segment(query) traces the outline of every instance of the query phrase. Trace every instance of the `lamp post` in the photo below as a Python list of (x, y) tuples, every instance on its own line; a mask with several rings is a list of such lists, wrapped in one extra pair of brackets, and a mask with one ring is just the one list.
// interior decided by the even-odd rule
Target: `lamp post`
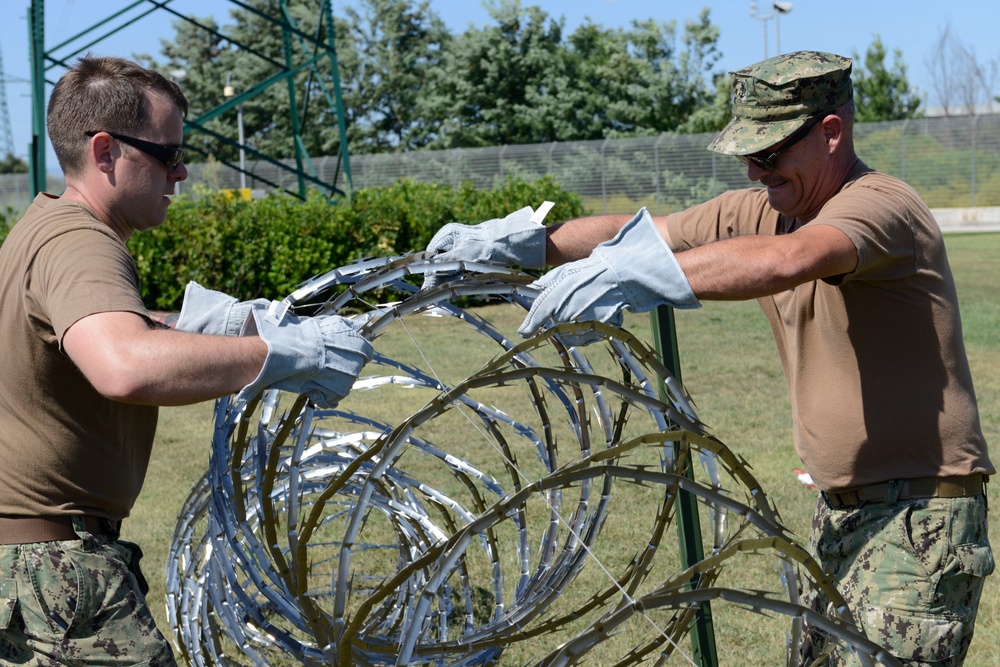
[(772, 13), (765, 15), (757, 13), (758, 5), (755, 1), (750, 4), (752, 18), (762, 21), (763, 29), (764, 59), (767, 59), (768, 55), (767, 21), (774, 19), (776, 27), (776, 55), (781, 55), (780, 40), (780, 31), (778, 17), (782, 14), (786, 14), (792, 11), (793, 5), (791, 2), (775, 1), (772, 4)]
[(773, 5), (775, 21), (776, 43), (776, 55), (781, 55), (780, 40), (780, 25), (779, 21), (780, 15), (790, 13), (793, 7), (792, 2), (784, 2), (774, 1)]
[[(241, 101), (237, 106), (238, 124), (238, 136), (240, 159), (240, 185), (241, 189), (246, 189), (246, 163), (244, 146), (245, 142), (243, 119), (243, 106)], [(224, 97), (229, 98), (233, 97), (236, 93), (234, 88), (230, 83), (231, 71), (226, 75), (226, 83), (223, 91)]]

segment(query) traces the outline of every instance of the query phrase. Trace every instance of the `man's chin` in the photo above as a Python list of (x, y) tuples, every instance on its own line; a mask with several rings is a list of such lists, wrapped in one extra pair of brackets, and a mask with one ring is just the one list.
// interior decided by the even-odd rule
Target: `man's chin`
[(787, 180), (772, 186), (767, 186), (767, 193), (770, 206), (775, 210), (781, 213), (786, 214), (792, 204), (788, 195)]

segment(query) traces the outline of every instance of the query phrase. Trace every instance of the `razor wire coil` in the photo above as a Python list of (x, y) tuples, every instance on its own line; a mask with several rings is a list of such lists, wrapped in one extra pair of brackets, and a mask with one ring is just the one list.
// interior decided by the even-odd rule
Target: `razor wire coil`
[[(681, 644), (701, 602), (723, 603), (786, 619), (786, 662), (797, 664), (806, 623), (833, 645), (854, 652), (863, 664), (897, 664), (858, 630), (840, 595), (789, 531), (744, 462), (707, 431), (688, 396), (646, 345), (621, 328), (595, 323), (561, 324), (522, 341), (463, 304), (471, 299), (505, 301), (527, 311), (536, 292), (526, 274), (488, 264), (434, 261), (417, 255), (357, 262), (307, 281), (284, 301), (300, 314), (338, 313), (356, 317), (377, 352), (350, 394), (335, 410), (318, 409), (302, 397), (269, 390), (245, 403), (228, 396), (217, 401), (210, 467), (192, 490), (180, 513), (167, 560), (167, 608), (177, 650), (192, 665), (265, 665), (283, 661), (312, 665), (482, 665), (498, 663), (513, 646), (529, 646), (530, 661), (539, 665), (576, 665), (632, 623), (642, 638), (618, 653), (618, 664), (658, 664), (670, 658), (693, 664)], [(439, 318), (452, 331), (463, 324), (461, 352), (481, 346), (490, 355), (472, 375), (445, 378), (425, 356), (407, 323), (424, 316)], [(670, 554), (668, 530), (674, 519), (674, 501), (680, 492), (691, 494), (708, 517), (706, 558), (684, 570)], [(628, 555), (609, 537), (608, 517), (631, 517), (614, 503), (624, 487), (644, 498), (648, 537)], [(750, 554), (773, 559), (778, 584), (754, 590), (724, 584), (725, 568)], [(798, 599), (803, 579), (831, 601), (826, 615), (816, 613)], [(394, 331), (419, 351), (410, 358), (383, 349), (382, 335)], [(427, 291), (416, 284), (429, 271), (454, 278)], [(701, 462), (701, 483), (677, 473), (692, 457)], [(567, 594), (584, 580), (584, 593)], [(461, 452), (439, 441), (461, 442)]]

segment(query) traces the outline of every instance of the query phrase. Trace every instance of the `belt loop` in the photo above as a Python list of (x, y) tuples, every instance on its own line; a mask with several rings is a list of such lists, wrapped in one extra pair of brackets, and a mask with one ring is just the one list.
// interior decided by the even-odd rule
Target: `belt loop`
[(906, 480), (902, 479), (895, 479), (888, 482), (885, 498), (885, 503), (889, 504), (893, 504), (897, 503), (902, 492)]
[(73, 515), (71, 519), (73, 529), (76, 534), (83, 543), (86, 549), (92, 548), (95, 543), (95, 536), (88, 528), (86, 522), (86, 517), (82, 515)]
[(88, 542), (86, 541), (93, 539), (86, 525), (85, 517), (81, 515), (73, 515), (71, 519), (72, 528), (81, 541)]

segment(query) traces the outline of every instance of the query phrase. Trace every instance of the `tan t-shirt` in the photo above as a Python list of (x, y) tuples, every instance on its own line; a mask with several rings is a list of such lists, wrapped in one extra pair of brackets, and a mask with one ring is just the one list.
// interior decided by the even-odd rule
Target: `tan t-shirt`
[(101, 312), (126, 311), (147, 315), (138, 292), (138, 274), (133, 260), (120, 239), (85, 206), (42, 194), (37, 198), (0, 247), (0, 340), (4, 341), (0, 362), (0, 516), (36, 516), (82, 513), (118, 520), (127, 516), (144, 480), (157, 419), (157, 408), (114, 402), (100, 395), (61, 349), (61, 338), (68, 328), (85, 316)]
[[(895, 178), (872, 171), (859, 161), (840, 192), (806, 225), (832, 225), (847, 234), (858, 250), (858, 265), (852, 273), (829, 280), (805, 283), (792, 290), (758, 300), (771, 325), (792, 398), (795, 449), (820, 489), (835, 490), (900, 478), (994, 472), (982, 431), (963, 339), (956, 291), (940, 230), (928, 209), (909, 186)], [(792, 222), (769, 207), (766, 190), (757, 188), (726, 193), (704, 204), (669, 217), (671, 241), (676, 251), (734, 236), (784, 234)]]

